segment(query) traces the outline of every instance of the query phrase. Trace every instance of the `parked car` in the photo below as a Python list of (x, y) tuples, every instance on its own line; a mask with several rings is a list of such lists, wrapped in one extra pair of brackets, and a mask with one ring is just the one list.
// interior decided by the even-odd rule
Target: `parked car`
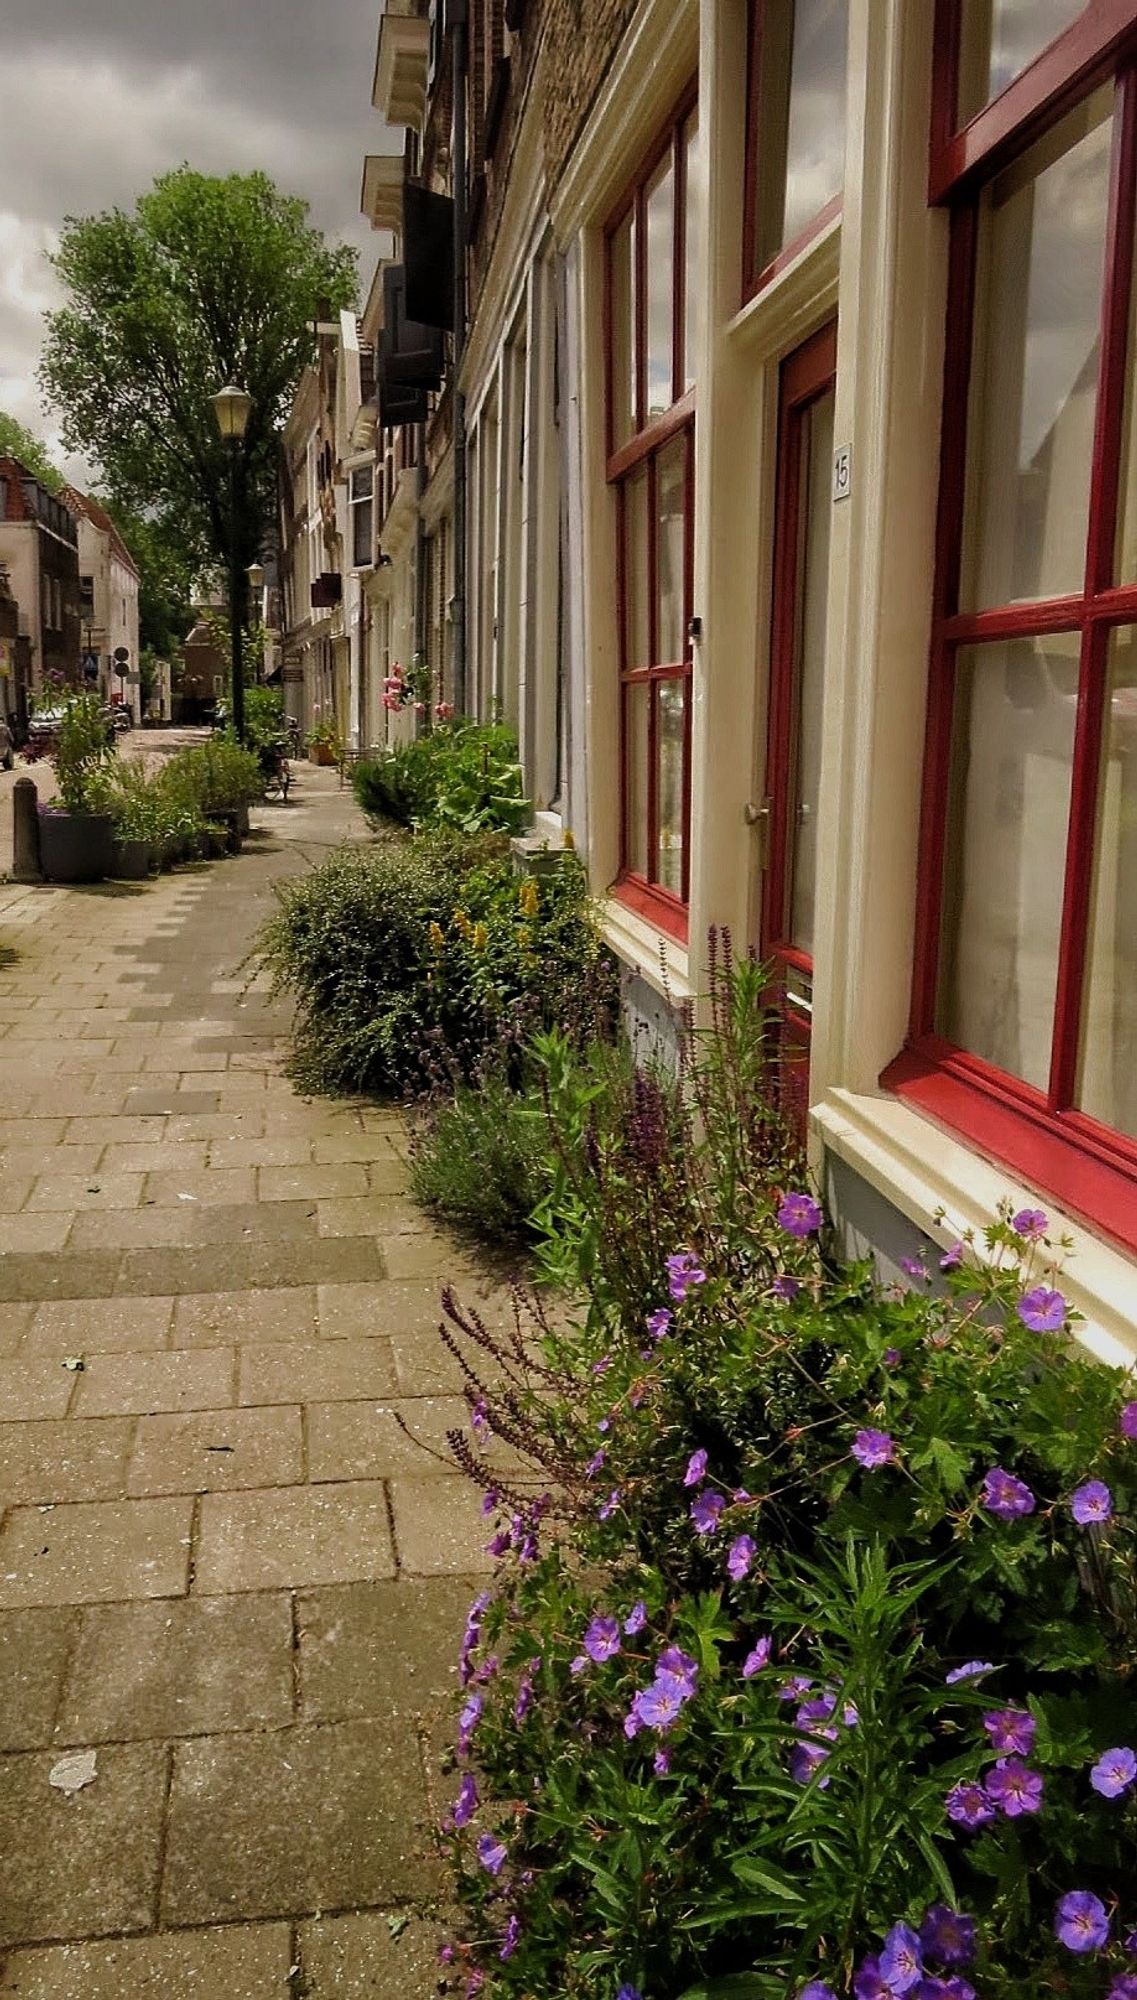
[(133, 726), (133, 717), (130, 707), (125, 701), (115, 700), (110, 703), (110, 718), (116, 732), (121, 733), (131, 730)]
[(7, 771), (13, 770), (16, 747), (16, 743), (12, 728), (7, 721), (0, 719), (0, 767)]
[(36, 709), (30, 717), (28, 731), (29, 742), (33, 745), (40, 744), (56, 735), (62, 722), (64, 713), (62, 706), (50, 706)]

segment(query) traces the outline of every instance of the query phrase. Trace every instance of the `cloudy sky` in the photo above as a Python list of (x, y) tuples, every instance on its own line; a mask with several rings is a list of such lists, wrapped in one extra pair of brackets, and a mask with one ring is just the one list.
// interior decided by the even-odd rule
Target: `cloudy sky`
[(56, 420), (42, 409), (34, 378), (42, 338), (42, 314), (57, 298), (46, 258), (64, 217), (132, 203), (159, 173), (186, 161), (207, 173), (264, 168), (287, 190), (307, 197), (318, 225), (361, 249), (364, 286), (379, 243), (358, 214), (363, 154), (394, 149), (396, 141), (369, 106), (380, 0), (2, 0), (3, 30), (0, 63), (0, 405), (57, 447)]

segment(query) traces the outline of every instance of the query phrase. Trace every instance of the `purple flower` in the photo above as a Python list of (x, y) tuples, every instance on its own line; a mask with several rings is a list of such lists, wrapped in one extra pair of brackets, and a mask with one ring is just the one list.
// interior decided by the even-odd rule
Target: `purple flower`
[(487, 1491), (483, 1497), (482, 1506), (482, 1515), (487, 1518), (495, 1512), (499, 1502), (499, 1496), (493, 1489)]
[(694, 1690), (679, 1676), (661, 1671), (649, 1687), (636, 1695), (633, 1704), (633, 1710), (642, 1726), (665, 1731), (675, 1720)]
[(825, 1982), (820, 1980), (812, 1980), (801, 1990), (797, 2000), (838, 2000), (833, 1988)]
[(1085, 1526), (1106, 1522), (1111, 1518), (1113, 1510), (1112, 1496), (1109, 1487), (1100, 1481), (1090, 1480), (1077, 1489), (1071, 1497), (1071, 1513), (1076, 1523)]
[(779, 1701), (786, 1701), (797, 1700), (811, 1691), (813, 1684), (810, 1679), (800, 1676), (795, 1676), (780, 1686), (777, 1695)]
[(704, 1491), (699, 1493), (691, 1505), (690, 1517), (699, 1536), (711, 1536), (717, 1531), (719, 1520), (725, 1505), (724, 1497), (715, 1491)]
[(507, 1859), (507, 1848), (488, 1833), (482, 1835), (477, 1842), (476, 1849), (479, 1862), (492, 1875), (496, 1877)]
[(1091, 1785), (1102, 1796), (1108, 1799), (1117, 1798), (1129, 1789), (1137, 1778), (1137, 1757), (1131, 1748), (1122, 1746), (1104, 1752), (1091, 1771), (1090, 1778)]
[(584, 1636), (583, 1645), (586, 1653), (595, 1663), (602, 1663), (611, 1658), (620, 1651), (621, 1644), (619, 1623), (614, 1617), (598, 1615), (591, 1622)]
[(689, 1460), (684, 1477), (684, 1486), (689, 1488), (703, 1483), (706, 1473), (708, 1455), (705, 1449), (699, 1449), (692, 1454)]
[(644, 1627), (647, 1617), (646, 1606), (643, 1600), (639, 1600), (634, 1606), (624, 1622), (624, 1633), (630, 1637), (636, 1636)]
[(1106, 2000), (1137, 2000), (1137, 1975), (1123, 1973), (1117, 1975), (1106, 1996)]
[(602, 1521), (607, 1521), (619, 1505), (621, 1496), (620, 1489), (614, 1489), (598, 1507), (598, 1518)]
[(916, 1281), (925, 1281), (928, 1277), (928, 1273), (922, 1258), (901, 1257), (900, 1262), (900, 1267), (909, 1277)]
[(664, 1307), (658, 1309), (648, 1316), (647, 1323), (647, 1329), (653, 1340), (658, 1342), (665, 1338), (670, 1331), (673, 1321), (673, 1314), (668, 1308)]
[(901, 1351), (893, 1346), (884, 1351), (882, 1358), (882, 1364), (891, 1369), (899, 1365), (902, 1359)]
[(986, 1474), (980, 1502), (986, 1510), (999, 1518), (1008, 1520), (1032, 1514), (1036, 1504), (1034, 1496), (1026, 1484), (1002, 1468), (994, 1467)]
[(499, 1558), (507, 1551), (511, 1544), (511, 1533), (507, 1530), (499, 1530), (486, 1546), (486, 1551), (495, 1558)]
[(945, 1685), (954, 1685), (973, 1679), (977, 1679), (989, 1673), (997, 1670), (995, 1663), (980, 1661), (969, 1661), (949, 1672), (945, 1677)]
[(1122, 1436), (1131, 1441), (1137, 1440), (1137, 1401), (1130, 1401), (1124, 1405), (1121, 1411), (1119, 1421), (1119, 1429)]
[(1038, 1286), (1023, 1296), (1018, 1303), (1017, 1312), (1023, 1324), (1030, 1330), (1036, 1332), (1052, 1332), (1060, 1330), (1065, 1322), (1067, 1311), (1066, 1301), (1060, 1293), (1045, 1286)]
[(924, 1955), (935, 1962), (946, 1965), (967, 1965), (974, 1959), (976, 1943), (976, 1920), (972, 1916), (954, 1911), (943, 1905), (935, 1905), (928, 1910), (920, 1934)]
[(682, 1304), (689, 1290), (706, 1282), (707, 1274), (699, 1265), (695, 1257), (689, 1252), (674, 1253), (666, 1259), (670, 1296), (675, 1303)]
[(589, 1664), (587, 1655), (581, 1654), (574, 1657), (570, 1663), (569, 1672), (575, 1677), (586, 1671)]
[(772, 1638), (764, 1635), (756, 1643), (745, 1659), (742, 1669), (742, 1678), (747, 1679), (752, 1678), (769, 1664), (772, 1652)]
[(1088, 1891), (1071, 1891), (1061, 1898), (1056, 1907), (1054, 1929), (1059, 1941), (1070, 1951), (1079, 1954), (1089, 1953), (1105, 1946), (1109, 1939), (1110, 1923), (1105, 1907), (1097, 1896)]
[(591, 1479), (603, 1468), (607, 1455), (602, 1447), (594, 1455), (585, 1468), (586, 1477)]
[(670, 1646), (661, 1653), (656, 1664), (657, 1673), (671, 1675), (683, 1683), (689, 1696), (695, 1692), (699, 1671), (697, 1661), (677, 1646)]
[(475, 1693), (468, 1698), (460, 1713), (457, 1745), (460, 1754), (464, 1755), (468, 1752), (474, 1731), (483, 1711), (484, 1704), (482, 1695)]
[(1011, 1226), (1018, 1235), (1027, 1240), (1036, 1241), (1044, 1237), (1049, 1224), (1047, 1215), (1038, 1208), (1024, 1208), (1013, 1215)]
[(962, 1240), (956, 1240), (948, 1248), (939, 1261), (941, 1272), (948, 1273), (957, 1269), (963, 1264), (965, 1253), (965, 1247)]
[(851, 1449), (851, 1454), (864, 1469), (874, 1470), (895, 1462), (895, 1444), (887, 1433), (871, 1428), (858, 1430)]
[(1034, 1717), (1025, 1712), (1014, 1710), (1002, 1710), (984, 1714), (983, 1724), (994, 1749), (1002, 1756), (1028, 1757), (1033, 1750), (1036, 1733), (1036, 1723)]
[(463, 1828), (470, 1822), (479, 1804), (479, 1796), (473, 1775), (468, 1772), (463, 1775), (460, 1785), (458, 1797), (452, 1809), (451, 1816), (452, 1825), (456, 1828)]
[(513, 1713), (516, 1722), (521, 1723), (525, 1718), (532, 1704), (534, 1679), (541, 1666), (541, 1658), (537, 1657), (529, 1663), (519, 1682), (517, 1696), (514, 1704)]
[(1013, 1819), (1040, 1811), (1044, 1786), (1043, 1776), (1017, 1758), (1012, 1757), (1000, 1761), (986, 1779), (985, 1787), (988, 1797), (1007, 1818)]
[[(798, 1744), (790, 1755), (790, 1774), (794, 1781), (805, 1786), (821, 1768), (829, 1757), (829, 1751), (823, 1744)], [(827, 1789), (830, 1780), (826, 1777), (819, 1780), (819, 1789)]]
[(499, 1958), (503, 1961), (509, 1960), (515, 1950), (521, 1934), (520, 1917), (514, 1912), (508, 1919), (499, 1954)]
[(612, 1357), (610, 1354), (602, 1357), (592, 1365), (592, 1372), (594, 1376), (601, 1377), (609, 1371), (612, 1365)]
[(881, 1975), (879, 1955), (874, 1954), (866, 1957), (854, 1980), (854, 1992), (855, 2000), (891, 2000), (890, 1990), (885, 1984)]
[(611, 1430), (611, 1416), (609, 1415), (600, 1420), (597, 1426), (598, 1432), (604, 1436)]
[(655, 1752), (653, 1759), (653, 1772), (658, 1778), (668, 1774), (670, 1770), (671, 1760), (670, 1752), (666, 1747), (662, 1747)]
[(947, 1818), (970, 1831), (989, 1823), (995, 1818), (995, 1810), (983, 1787), (979, 1783), (963, 1782), (954, 1786), (946, 1796), (945, 1807)]
[(820, 1229), (824, 1219), (822, 1209), (816, 1200), (806, 1193), (792, 1192), (784, 1197), (777, 1212), (777, 1221), (786, 1232), (798, 1238), (804, 1238)]
[(892, 1993), (899, 1995), (909, 1992), (918, 1982), (923, 1972), (923, 1960), (919, 1936), (906, 1924), (898, 1923), (887, 1933), (880, 1956), (881, 1977)]
[(798, 1296), (802, 1289), (802, 1282), (793, 1276), (786, 1274), (781, 1274), (774, 1281), (771, 1289), (774, 1297), (783, 1302), (791, 1302)]
[(484, 1397), (478, 1397), (471, 1409), (471, 1429), (476, 1436), (483, 1436), (489, 1429), (488, 1406)]
[(616, 2000), (644, 2000), (639, 1989), (630, 1984), (623, 1984), (617, 1993)]
[(730, 1548), (727, 1559), (727, 1570), (733, 1580), (740, 1581), (745, 1578), (749, 1571), (756, 1553), (756, 1546), (750, 1535), (744, 1534), (735, 1539)]

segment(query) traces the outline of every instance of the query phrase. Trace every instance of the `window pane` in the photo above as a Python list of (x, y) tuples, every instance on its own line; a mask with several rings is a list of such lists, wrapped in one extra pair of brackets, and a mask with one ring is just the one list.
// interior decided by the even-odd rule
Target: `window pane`
[(675, 400), (673, 384), (673, 311), (675, 278), (674, 259), (674, 177), (670, 149), (647, 186), (646, 201), (647, 417), (665, 412)]
[(629, 870), (646, 878), (648, 871), (649, 704), (651, 696), (651, 682), (644, 681), (627, 684), (624, 689), (625, 717), (624, 761), (625, 765), (625, 843), (626, 865)]
[(756, 267), (759, 271), (806, 230), (815, 217), (843, 189), (846, 119), (848, 0), (782, 0), (782, 4), (762, 8), (759, 101), (751, 114), (757, 116)]
[(683, 895), (683, 867), (685, 836), (686, 698), (687, 683), (684, 679), (657, 682), (658, 808), (659, 825), (656, 876), (658, 882), (677, 896)]
[(956, 701), (947, 845), (938, 1028), (949, 1040), (1044, 1091), (1048, 1085), (1061, 917), (1080, 640), (1076, 634), (1012, 641), (961, 650), (956, 666)]
[(1114, 1129), (1137, 1138), (1137, 633), (1129, 627), (1112, 635), (1099, 799), (1095, 874), (1091, 896), (1078, 1103), (1084, 1111)]
[(834, 393), (830, 391), (813, 405), (803, 426), (802, 475), (806, 506), (802, 533), (799, 590), (797, 662), (796, 781), (793, 795), (794, 819), (791, 834), (791, 942), (801, 950), (813, 953), (817, 824), (819, 803), (830, 530), (832, 511), (831, 484), (834, 426)]
[(648, 482), (646, 470), (642, 470), (624, 483), (624, 619), (625, 669), (652, 665), (649, 623), (649, 594), (648, 571), (649, 538), (648, 519)]
[(1086, 0), (964, 0), (961, 42), (958, 123), (963, 125), (1012, 82), (1063, 31), (1085, 10)]
[(702, 144), (697, 113), (693, 113), (683, 130), (686, 162), (684, 388), (689, 391), (695, 383), (704, 313), (704, 237), (706, 150)]
[(657, 627), (654, 665), (679, 664), (686, 654), (686, 524), (685, 520), (687, 443), (682, 435), (660, 451), (656, 459), (656, 537)]
[(1129, 360), (1121, 443), (1119, 500), (1115, 579), (1122, 584), (1137, 581), (1137, 413), (1134, 406), (1137, 401), (1137, 282), (1132, 286), (1129, 343)]
[(1109, 90), (1100, 92), (994, 183), (981, 208), (972, 375), (962, 603), (967, 609), (1080, 592), (1083, 587), (1096, 395), (1112, 126)]
[(611, 340), (612, 445), (615, 450), (628, 441), (635, 428), (635, 362), (634, 251), (635, 224), (634, 211), (630, 211), (610, 241)]

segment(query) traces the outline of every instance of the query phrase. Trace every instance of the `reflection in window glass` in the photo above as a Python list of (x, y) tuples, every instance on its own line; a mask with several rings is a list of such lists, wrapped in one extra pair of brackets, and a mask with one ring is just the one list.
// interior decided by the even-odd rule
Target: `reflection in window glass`
[(686, 173), (685, 226), (685, 264), (684, 391), (691, 389), (695, 384), (704, 311), (704, 260), (705, 172), (706, 150), (701, 141), (697, 113), (692, 113), (684, 129)]
[(1061, 33), (1085, 10), (1086, 0), (964, 0), (961, 41), (957, 123), (963, 125), (1012, 82)]
[(1137, 408), (1137, 283), (1132, 289), (1129, 340), (1129, 362), (1126, 377), (1125, 403), (1121, 434), (1120, 477), (1115, 579), (1120, 583), (1137, 582)]
[(802, 428), (802, 488), (806, 504), (799, 583), (796, 745), (796, 775), (793, 802), (795, 814), (791, 837), (791, 944), (808, 953), (813, 952), (816, 873), (816, 851), (822, 743), (822, 719), (830, 531), (832, 513), (831, 480), (834, 428), (834, 391), (829, 391), (813, 405)]
[(1099, 335), (1112, 138), (1111, 93), (1101, 91), (998, 179), (982, 203), (973, 359), (963, 607), (978, 608), (1081, 591), (1083, 586), (1099, 355)]
[(666, 411), (675, 399), (673, 390), (674, 215), (674, 176), (670, 149), (647, 187), (645, 207), (646, 251), (646, 416), (650, 418)]
[(649, 707), (653, 685), (647, 680), (627, 684), (624, 691), (625, 709), (625, 743), (624, 750), (626, 826), (625, 830), (626, 866), (630, 871), (646, 878), (648, 871), (648, 851)]
[(685, 491), (686, 439), (681, 436), (659, 453), (656, 462), (656, 532), (657, 630), (654, 665), (678, 664), (685, 657)]
[(1049, 1080), (1063, 891), (1080, 642), (1075, 634), (1003, 642), (960, 651), (956, 668), (956, 701), (946, 862), (938, 1030), (954, 1043), (1043, 1091)]
[(807, 230), (814, 219), (843, 188), (846, 120), (848, 0), (784, 0), (761, 8), (758, 103), (751, 113), (757, 116), (755, 270), (760, 271)]
[(1137, 1139), (1137, 632), (1127, 627), (1112, 634), (1098, 809), (1097, 839), (1089, 924), (1078, 1102), (1081, 1109), (1113, 1129)]
[(630, 211), (610, 240), (611, 342), (610, 354), (612, 427), (612, 448), (618, 449), (629, 440), (636, 428), (634, 266), (635, 223), (634, 211)]
[(644, 468), (626, 482), (624, 490), (625, 552), (625, 670), (653, 665), (649, 627), (648, 540), (648, 474)]
[(686, 724), (686, 682), (681, 680), (665, 680), (657, 684), (658, 715), (657, 732), (658, 754), (658, 847), (656, 880), (678, 897), (683, 894), (683, 855), (685, 820), (684, 795)]

